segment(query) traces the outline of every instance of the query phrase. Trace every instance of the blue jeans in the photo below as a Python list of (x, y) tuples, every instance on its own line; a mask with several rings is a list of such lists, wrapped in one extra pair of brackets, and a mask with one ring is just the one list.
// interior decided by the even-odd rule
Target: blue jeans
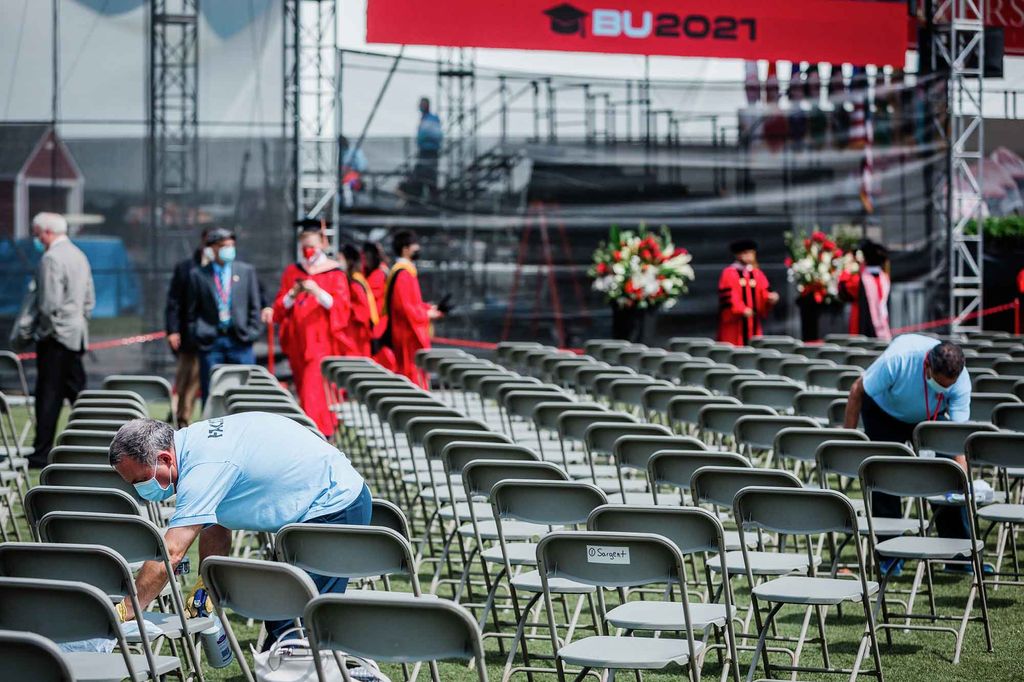
[(200, 378), (203, 405), (209, 395), (211, 372), (214, 365), (221, 364), (255, 364), (255, 356), (252, 344), (244, 344), (227, 335), (217, 336), (210, 349), (199, 352), (200, 368)]
[[(310, 519), (302, 523), (315, 524), (369, 525), (372, 511), (372, 498), (369, 488), (364, 484), (359, 496), (347, 507), (339, 512)], [(330, 577), (306, 571), (317, 587), (319, 594), (344, 593), (348, 582), (348, 578), (342, 577)], [(284, 632), (294, 626), (294, 621), (267, 621), (265, 624), (268, 634), (264, 647), (264, 652)]]

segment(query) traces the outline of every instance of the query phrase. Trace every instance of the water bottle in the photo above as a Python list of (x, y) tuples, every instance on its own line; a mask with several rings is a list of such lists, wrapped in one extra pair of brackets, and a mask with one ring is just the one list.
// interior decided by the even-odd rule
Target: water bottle
[(233, 653), (225, 631), (223, 629), (219, 619), (214, 616), (212, 626), (200, 632), (202, 649), (208, 664), (213, 668), (223, 668), (231, 664), (233, 660)]

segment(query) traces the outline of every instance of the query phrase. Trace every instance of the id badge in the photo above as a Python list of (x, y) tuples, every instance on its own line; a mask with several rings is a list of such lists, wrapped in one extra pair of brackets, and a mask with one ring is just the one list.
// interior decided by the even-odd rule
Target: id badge
[(230, 322), (231, 318), (230, 311), (226, 310), (219, 310), (219, 321), (222, 323), (226, 323)]

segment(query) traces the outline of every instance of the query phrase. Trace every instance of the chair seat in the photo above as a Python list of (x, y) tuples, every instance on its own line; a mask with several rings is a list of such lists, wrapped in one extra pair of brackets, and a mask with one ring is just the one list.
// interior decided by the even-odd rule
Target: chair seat
[[(612, 504), (647, 505), (653, 505), (654, 501), (652, 493), (645, 491), (627, 491), (624, 496), (617, 491), (607, 494), (608, 501)], [(680, 506), (678, 495), (673, 493), (660, 493), (658, 500), (658, 506), (676, 507)]]
[[(911, 536), (893, 538), (876, 544), (877, 553), (885, 557), (911, 559), (962, 559), (971, 555), (971, 540), (965, 539)], [(977, 550), (982, 550), (984, 542), (978, 539), (975, 546)]]
[[(738, 531), (730, 530), (725, 530), (723, 534), (723, 538), (725, 542), (727, 552), (735, 550), (740, 550), (740, 543)], [(750, 549), (757, 546), (757, 537), (753, 534), (747, 534), (747, 548)]]
[(35, 452), (33, 446), (24, 445), (20, 446), (12, 446), (0, 445), (0, 459), (6, 459), (12, 452), (15, 456), (14, 461), (14, 466), (23, 466), (26, 462), (25, 458), (29, 457)]
[[(145, 621), (156, 625), (161, 631), (164, 636), (174, 639), (180, 638), (182, 633), (181, 621), (177, 614), (146, 611), (144, 615)], [(212, 626), (214, 622), (212, 617), (186, 618), (187, 629), (190, 634), (200, 632)], [(137, 635), (126, 638), (131, 643), (141, 642), (141, 638)]]
[[(564, 594), (590, 594), (596, 591), (595, 587), (567, 579), (554, 577), (549, 579), (548, 584), (551, 593)], [(514, 578), (511, 583), (514, 588), (521, 592), (543, 592), (539, 571), (534, 570), (522, 573)]]
[(990, 521), (1009, 523), (1024, 523), (1024, 505), (1020, 504), (993, 504), (978, 510), (978, 517)]
[[(463, 521), (471, 519), (470, 502), (457, 502), (454, 506), (446, 506), (441, 508), (439, 514), (443, 520), (450, 520), (454, 519), (457, 513), (459, 520)], [(493, 519), (493, 515), (492, 508), (489, 503), (481, 502), (473, 502), (472, 506), (478, 521)]]
[[(794, 576), (787, 576), (764, 582), (754, 587), (753, 594), (759, 598), (771, 602), (778, 602), (790, 604), (825, 605), (836, 605), (846, 601), (856, 601), (861, 599), (863, 595), (860, 579), (842, 579)], [(873, 581), (867, 581), (868, 596), (875, 594), (879, 584)]]
[[(544, 535), (549, 532), (549, 526), (517, 521), (509, 522), (502, 522), (503, 533), (506, 541), (527, 541)], [(490, 520), (477, 523), (482, 539), (487, 540), (498, 540), (496, 521)], [(474, 537), (473, 523), (461, 525), (458, 532), (464, 537)]]
[[(627, 493), (640, 492), (646, 492), (648, 488), (647, 481), (643, 479), (629, 478), (624, 478), (622, 482), (622, 487)], [(615, 477), (611, 478), (600, 478), (596, 481), (596, 485), (604, 492), (608, 494), (617, 493), (620, 491), (620, 487), (619, 480)]]
[[(795, 571), (804, 572), (808, 569), (808, 561), (806, 555), (774, 552), (747, 551), (751, 564), (751, 570), (754, 575), (785, 575)], [(726, 567), (730, 575), (741, 574), (746, 572), (742, 551), (728, 551), (726, 555)], [(709, 564), (712, 571), (720, 572), (719, 561), (711, 560)], [(815, 557), (815, 566), (821, 562), (820, 557)]]
[[(451, 496), (446, 486), (439, 486), (432, 488), (428, 487), (421, 490), (419, 494), (426, 500), (434, 500), (443, 503), (451, 503)], [(455, 493), (456, 502), (465, 502), (467, 499), (464, 488), (456, 487), (454, 491)]]
[[(522, 566), (520, 565), (532, 566), (536, 566), (536, 551), (537, 543), (529, 542), (517, 542), (515, 543), (506, 543), (506, 549), (508, 556), (510, 565), (515, 566)], [(481, 553), (481, 557), (486, 561), (503, 565), (504, 561), (500, 545), (495, 545), (485, 550)]]
[(17, 406), (34, 405), (35, 401), (34, 396), (16, 395), (6, 395), (5, 397), (9, 406), (13, 407)]
[[(599, 479), (617, 479), (617, 469), (615, 465), (603, 464), (594, 464), (593, 474)], [(590, 478), (592, 474), (589, 464), (582, 464), (570, 464), (567, 469), (568, 474), (572, 479)]]
[[(90, 652), (74, 652), (72, 653), (63, 653), (62, 656), (67, 662), (77, 682), (104, 682), (119, 681), (130, 677), (122, 655)], [(172, 656), (154, 656), (158, 675), (165, 675), (180, 668), (179, 658)], [(144, 654), (134, 654), (130, 656), (132, 664), (141, 679), (150, 668)]]
[[(909, 533), (916, 532), (919, 528), (919, 522), (915, 519), (884, 517), (875, 517), (872, 519), (874, 531), (876, 536), (900, 536)], [(869, 531), (866, 517), (858, 517), (857, 521), (859, 534), (863, 535), (867, 535)]]
[[(609, 610), (606, 617), (607, 622), (616, 627), (633, 630), (676, 631), (685, 629), (682, 604), (678, 602), (644, 601), (631, 601)], [(692, 628), (702, 631), (710, 625), (724, 626), (728, 612), (725, 605), (690, 602), (689, 607)]]
[(694, 642), (695, 651), (691, 652), (688, 643), (684, 640), (665, 638), (594, 636), (575, 641), (559, 649), (558, 655), (561, 660), (571, 665), (599, 668), (632, 669), (661, 669), (672, 663), (685, 665), (692, 654), (699, 654), (703, 647), (702, 643)]

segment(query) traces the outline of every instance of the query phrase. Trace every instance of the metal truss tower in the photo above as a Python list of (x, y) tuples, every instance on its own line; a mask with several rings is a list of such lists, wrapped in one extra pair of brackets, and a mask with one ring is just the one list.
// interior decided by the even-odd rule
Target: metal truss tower
[(445, 131), (443, 155), (444, 159), (444, 188), (462, 198), (471, 199), (475, 188), (472, 165), (477, 156), (477, 115), (475, 81), (475, 56), (471, 49), (439, 47), (437, 78), (438, 96), (435, 108), (442, 119)]
[[(147, 190), (150, 216), (151, 281), (147, 283), (148, 296), (161, 298), (166, 289), (162, 278), (168, 276), (175, 262), (189, 253), (194, 244), (195, 204), (198, 187), (198, 22), (200, 0), (151, 0), (149, 10)], [(155, 299), (147, 302), (146, 309), (162, 329), (163, 302)], [(167, 356), (158, 344), (149, 344), (163, 356)]]
[[(958, 333), (982, 330), (981, 314), (965, 320), (964, 317), (983, 311), (983, 228), (982, 162), (984, 155), (982, 93), (983, 89), (985, 0), (936, 0), (932, 17), (934, 25), (932, 55), (937, 70), (948, 74), (948, 115), (949, 175), (945, 216), (947, 220), (949, 284), (949, 315), (953, 320), (951, 332)], [(977, 229), (970, 235), (967, 228), (972, 220)]]
[(308, 217), (322, 217), (332, 223), (329, 236), (337, 248), (339, 202), (335, 192), (339, 185), (338, 143), (339, 89), (337, 22), (337, 0), (284, 0), (284, 115), (285, 135), (290, 143), (289, 213), (297, 219)]

